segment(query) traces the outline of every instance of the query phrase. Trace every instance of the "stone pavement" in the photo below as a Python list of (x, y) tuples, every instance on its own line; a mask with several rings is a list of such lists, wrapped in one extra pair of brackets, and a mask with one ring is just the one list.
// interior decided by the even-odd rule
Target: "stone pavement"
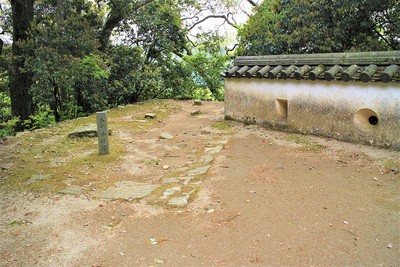
[(203, 152), (198, 159), (194, 161), (188, 170), (179, 172), (177, 173), (176, 177), (164, 177), (159, 184), (145, 183), (139, 183), (131, 181), (122, 181), (115, 183), (115, 186), (109, 188), (104, 191), (96, 193), (95, 197), (103, 199), (121, 199), (131, 201), (145, 198), (146, 202), (160, 206), (177, 207), (185, 207), (193, 197), (195, 193), (199, 191), (202, 181), (205, 177), (211, 165), (218, 153), (222, 150), (224, 145), (228, 142), (229, 138), (225, 136), (221, 136), (219, 140), (215, 140), (210, 146), (205, 148)]
[[(203, 137), (203, 142), (197, 144), (201, 147), (196, 147), (196, 152), (193, 159), (188, 164), (187, 162), (182, 166), (177, 166), (171, 167), (167, 165), (162, 166), (162, 170), (169, 170), (162, 174), (164, 177), (155, 182), (137, 182), (129, 180), (118, 181), (112, 186), (103, 191), (94, 193), (92, 196), (100, 199), (117, 200), (137, 201), (141, 200), (154, 205), (164, 207), (185, 207), (201, 188), (201, 184), (206, 177), (209, 170), (213, 162), (229, 140), (231, 136), (224, 131), (212, 128), (207, 126), (201, 129), (208, 134)], [(87, 193), (86, 188), (80, 186), (72, 185), (73, 181), (66, 181), (67, 187), (59, 192), (65, 194), (79, 195)], [(173, 134), (163, 131), (157, 136), (161, 140), (169, 140), (170, 144), (175, 143)], [(149, 136), (149, 144), (153, 143), (155, 137)], [(187, 109), (185, 113), (190, 113)], [(163, 146), (158, 149), (164, 149)], [(185, 128), (184, 124), (181, 128)], [(149, 172), (148, 175), (153, 175)], [(193, 137), (198, 139), (200, 137)]]

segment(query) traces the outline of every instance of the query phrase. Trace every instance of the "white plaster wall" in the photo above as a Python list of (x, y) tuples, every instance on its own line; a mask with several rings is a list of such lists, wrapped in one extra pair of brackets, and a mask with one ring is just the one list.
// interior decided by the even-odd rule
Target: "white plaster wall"
[[(367, 143), (400, 148), (400, 85), (395, 83), (387, 83), (367, 82), (369, 83), (334, 81), (311, 81), (256, 79), (244, 79), (226, 78), (225, 83), (225, 115), (238, 120), (250, 120), (256, 123), (272, 126), (280, 126), (277, 119), (276, 99), (286, 99), (288, 103), (287, 124), (283, 127), (287, 130), (331, 136), (342, 140)], [(360, 129), (354, 122), (354, 114), (361, 108), (367, 108), (376, 112), (379, 119), (379, 125), (366, 129)]]

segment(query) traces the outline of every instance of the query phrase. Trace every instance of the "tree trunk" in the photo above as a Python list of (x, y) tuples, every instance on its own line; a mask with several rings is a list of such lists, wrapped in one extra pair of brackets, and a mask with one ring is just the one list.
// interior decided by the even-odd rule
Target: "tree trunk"
[[(113, 1), (111, 1), (112, 5), (111, 6), (111, 10), (106, 20), (104, 25), (99, 34), (98, 37), (100, 43), (100, 47), (99, 50), (103, 52), (105, 52), (108, 47), (108, 45), (112, 32), (117, 26), (123, 20), (127, 14), (127, 11), (122, 9), (126, 9), (129, 7), (127, 6), (120, 6), (114, 5)], [(154, 1), (155, 0), (141, 0), (143, 1), (138, 1), (133, 9), (136, 10)]]
[(12, 10), (13, 41), (12, 48), (12, 56), (9, 74), (10, 82), (10, 93), (12, 113), (15, 116), (19, 117), (21, 121), (28, 119), (30, 115), (32, 115), (34, 110), (33, 105), (32, 98), (29, 92), (32, 82), (32, 77), (31, 73), (22, 70), (25, 64), (26, 59), (30, 52), (20, 46), (27, 40), (28, 40), (30, 32), (30, 26), (33, 19), (33, 6), (34, 0), (11, 0)]
[(123, 17), (121, 13), (117, 11), (113, 8), (108, 17), (99, 35), (100, 48), (99, 49), (100, 51), (105, 52), (108, 46), (108, 43), (113, 30), (123, 19)]

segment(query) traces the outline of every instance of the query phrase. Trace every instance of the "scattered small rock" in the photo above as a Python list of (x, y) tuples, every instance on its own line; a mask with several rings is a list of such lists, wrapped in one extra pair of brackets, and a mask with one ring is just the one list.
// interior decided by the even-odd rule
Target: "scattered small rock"
[(165, 132), (164, 132), (160, 134), (160, 139), (172, 139), (175, 137), (169, 133)]
[(371, 178), (375, 181), (376, 181), (380, 180), (376, 177)]
[(387, 246), (388, 250), (389, 249), (393, 248), (393, 244), (391, 243), (390, 242)]
[(200, 110), (196, 110), (196, 111), (190, 113), (191, 117), (192, 116), (200, 115), (201, 113), (201, 111)]
[(171, 167), (168, 165), (163, 165), (162, 168), (163, 170), (167, 170)]
[(146, 119), (155, 119), (156, 118), (156, 114), (152, 113), (146, 113), (145, 116)]
[(203, 104), (201, 100), (194, 100), (193, 105), (197, 106), (201, 106)]
[(216, 209), (220, 207), (216, 204), (211, 204), (207, 206), (206, 209), (206, 213), (209, 214), (215, 212)]
[(154, 259), (154, 262), (157, 264), (164, 264), (164, 260), (160, 259)]

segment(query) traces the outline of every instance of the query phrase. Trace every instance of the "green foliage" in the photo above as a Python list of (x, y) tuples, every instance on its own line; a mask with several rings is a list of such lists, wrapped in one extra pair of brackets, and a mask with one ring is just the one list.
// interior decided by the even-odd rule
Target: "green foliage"
[[(11, 107), (11, 102), (8, 93), (0, 90), (0, 138), (3, 137), (15, 134), (15, 132), (16, 126), (19, 120), (19, 119), (12, 116)], [(3, 77), (0, 78), (1, 79), (3, 79)]]
[(0, 122), (2, 121), (6, 121), (12, 118), (11, 107), (11, 101), (9, 95), (8, 96), (7, 92), (1, 92), (0, 90)]
[(222, 39), (217, 35), (207, 35), (203, 36), (198, 36), (200, 43), (193, 51), (193, 55), (188, 55), (184, 57), (185, 62), (192, 71), (192, 78), (198, 88), (211, 93), (213, 99), (221, 101), (224, 97), (223, 90), (223, 80), (220, 75), (227, 66), (230, 60), (229, 56), (225, 55), (221, 53), (221, 47)]
[(55, 118), (49, 106), (40, 106), (38, 111), (35, 115), (31, 115), (29, 120), (24, 121), (25, 125), (27, 125), (30, 130), (38, 129), (43, 128), (55, 123)]
[[(25, 27), (30, 35), (19, 43), (19, 51), (13, 58), (9, 49), (0, 56), (0, 129), (5, 133), (13, 133), (15, 124), (32, 130), (55, 122), (73, 118), (120, 105), (157, 98), (187, 98), (223, 100), (223, 83), (220, 73), (226, 68), (229, 58), (221, 53), (222, 38), (214, 34), (210, 34), (197, 37), (198, 46), (190, 47), (182, 20), (183, 9), (196, 4), (199, 12), (202, 7), (192, 0), (157, 0), (145, 2), (125, 0), (103, 1), (69, 0), (65, 1), (53, 0), (37, 0), (33, 5), (34, 16), (30, 27)], [(11, 114), (9, 92), (17, 92), (14, 79), (14, 87), (9, 85), (7, 70), (11, 59), (21, 55), (21, 70), (25, 75), (23, 93), (23, 100), (30, 104), (29, 109), (20, 116), (24, 121), (17, 123)], [(0, 28), (9, 29), (11, 17), (0, 9)], [(111, 33), (116, 35), (114, 44), (110, 44), (109, 37)], [(14, 99), (20, 96), (13, 94)]]
[[(35, 22), (32, 28), (33, 36), (27, 46), (35, 53), (28, 59), (25, 69), (33, 74), (33, 83), (31, 87), (31, 93), (36, 109), (36, 116), (40, 113), (39, 109), (41, 105), (49, 106), (54, 114), (54, 118), (58, 121), (68, 118), (73, 118), (77, 116), (80, 109), (85, 113), (92, 112), (98, 108), (106, 106), (100, 101), (104, 96), (99, 97), (94, 87), (105, 85), (100, 82), (105, 79), (101, 69), (101, 58), (90, 53), (96, 52), (99, 45), (96, 36), (96, 28), (100, 22), (91, 5), (80, 0), (62, 1), (62, 6), (57, 6), (55, 1), (43, 1), (37, 3), (36, 10)], [(93, 103), (88, 101), (93, 99), (100, 100)]]
[(119, 31), (122, 31), (125, 37), (124, 39), (124, 43), (136, 46), (143, 50), (144, 62), (147, 63), (156, 61), (159, 63), (164, 62), (169, 59), (168, 56), (172, 53), (180, 54), (185, 47), (185, 38), (183, 32), (179, 6), (177, 6), (175, 0), (155, 0), (135, 12), (131, 13), (129, 17), (124, 20), (124, 24), (120, 27)]
[(124, 104), (146, 100), (152, 98), (160, 97), (163, 87), (163, 80), (160, 72), (162, 67), (158, 64), (145, 62), (145, 51), (138, 47), (116, 46), (111, 48), (110, 53), (111, 58), (109, 84), (110, 84), (114, 93), (109, 95), (109, 101), (118, 104)]
[(109, 75), (106, 63), (99, 55), (89, 54), (91, 55), (86, 56), (73, 66), (74, 72), (76, 74), (73, 78), (75, 95), (76, 107), (72, 105), (68, 115), (70, 116), (76, 115), (72, 112), (76, 112), (80, 110), (85, 114), (103, 110), (108, 108), (109, 104), (107, 100), (108, 96), (111, 92), (109, 91), (108, 80)]
[(0, 138), (8, 136), (13, 135), (15, 134), (15, 130), (18, 122), (19, 122), (19, 118), (15, 118), (17, 117), (7, 120), (1, 120), (0, 123)]
[(377, 2), (362, 0), (353, 1), (341, 0), (331, 0), (303, 1), (299, 0), (287, 1), (272, 0), (264, 2), (256, 8), (256, 13), (250, 17), (247, 23), (239, 30), (240, 42), (238, 54), (254, 55), (269, 54), (304, 53), (355, 51), (388, 50), (400, 49), (399, 31), (400, 15), (399, 7), (395, 0), (386, 0)]

